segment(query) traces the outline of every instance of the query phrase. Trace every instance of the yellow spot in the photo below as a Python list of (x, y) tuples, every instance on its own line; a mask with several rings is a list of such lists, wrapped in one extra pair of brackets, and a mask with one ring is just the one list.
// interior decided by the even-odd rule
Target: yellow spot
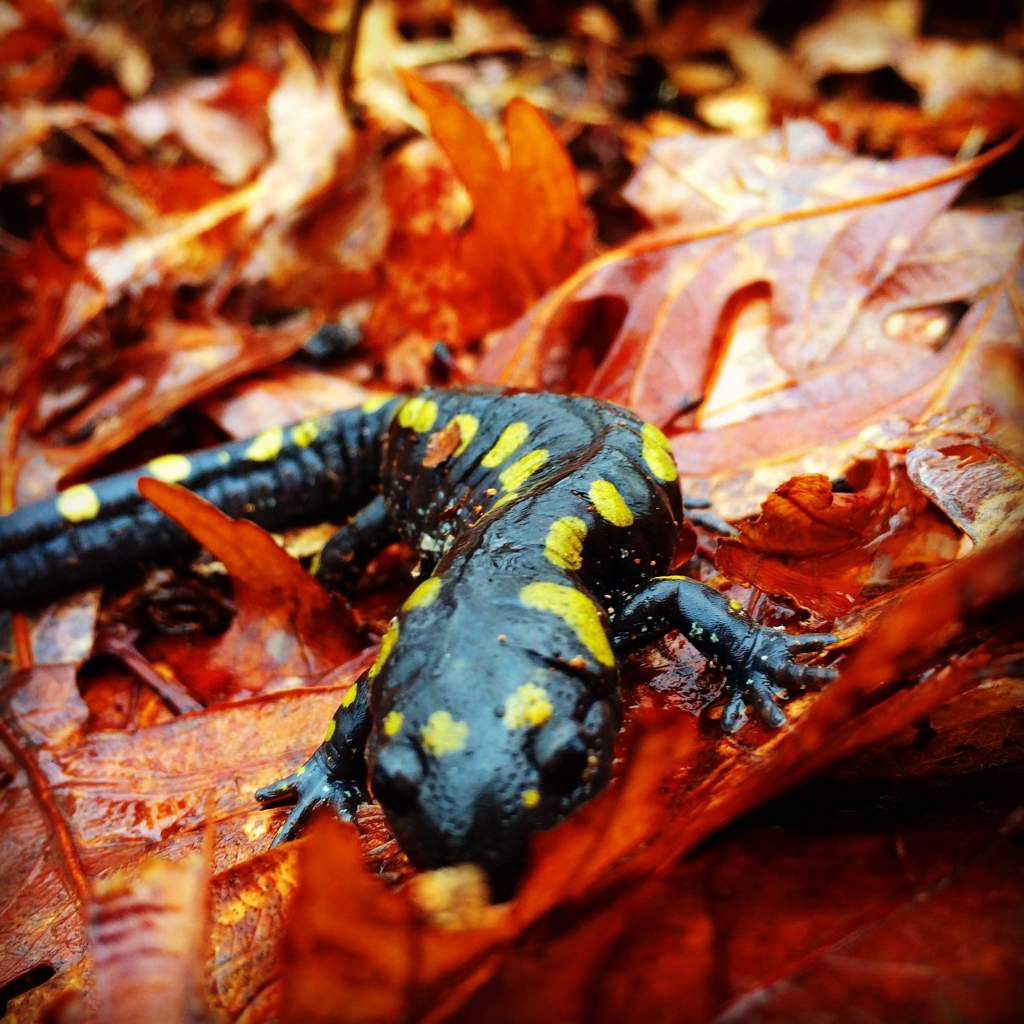
[(669, 441), (661, 430), (653, 424), (645, 423), (642, 428), (643, 445), (642, 456), (649, 469), (656, 478), (665, 482), (669, 482), (677, 479), (678, 473), (671, 451)]
[(521, 685), (507, 700), (505, 705), (504, 724), (510, 729), (538, 727), (546, 722), (552, 715), (553, 710), (547, 691), (531, 681)]
[(641, 431), (644, 441), (650, 443), (667, 451), (671, 451), (671, 446), (669, 440), (662, 430), (652, 423), (644, 423)]
[(219, 463), (223, 465), (224, 464), (228, 464), (231, 460), (231, 454), (226, 450), (222, 450), (217, 457)]
[(358, 692), (358, 683), (354, 682), (346, 691), (343, 695), (340, 702), (342, 707), (349, 708), (355, 702)]
[(460, 435), (460, 442), (452, 454), (456, 457), (461, 456), (477, 434), (479, 427), (479, 420), (471, 414), (460, 414), (453, 417), (451, 422), (457, 425)]
[(643, 459), (654, 476), (660, 480), (670, 482), (676, 479), (678, 475), (677, 469), (672, 455), (664, 450), (645, 443), (642, 453)]
[(245, 452), (246, 459), (259, 462), (274, 460), (280, 452), (284, 441), (282, 428), (273, 428), (259, 434), (249, 445)]
[(320, 431), (317, 421), (313, 420), (305, 420), (292, 427), (291, 432), (292, 441), (298, 446), (304, 448), (308, 447), (319, 435)]
[(520, 592), (520, 599), (524, 605), (553, 614), (563, 619), (573, 630), (582, 644), (599, 663), (610, 667), (614, 665), (615, 659), (605, 632), (598, 608), (590, 598), (573, 587), (549, 582), (536, 582), (524, 586)]
[(398, 638), (399, 628), (397, 619), (392, 619), (381, 641), (381, 646), (375, 661), (368, 671), (369, 678), (374, 678), (379, 674), (391, 652)]
[(521, 796), (521, 801), (524, 807), (528, 809), (534, 808), (540, 803), (541, 797), (539, 792), (536, 788), (532, 788), (524, 790)]
[(322, 563), (322, 549), (314, 555), (309, 567), (309, 573), (314, 577), (319, 573)]
[(386, 737), (394, 737), (400, 730), (404, 721), (404, 716), (401, 711), (392, 710), (383, 718), (382, 729)]
[(303, 765), (299, 766), (294, 774), (300, 776), (305, 773), (306, 767), (304, 763)]
[(190, 460), (186, 456), (179, 454), (169, 454), (152, 459), (147, 466), (149, 472), (159, 480), (170, 483), (175, 483), (185, 479), (191, 471), (192, 467)]
[(435, 601), (441, 587), (441, 577), (430, 577), (419, 584), (406, 600), (401, 609), (406, 611), (429, 606)]
[(582, 564), (582, 548), (587, 532), (586, 522), (575, 516), (567, 516), (554, 521), (549, 528), (545, 543), (545, 555), (552, 564), (565, 569), (578, 570)]
[[(336, 723), (333, 717), (327, 727), (323, 738), (323, 742), (326, 743), (332, 739), (336, 729)], [(345, 697), (343, 697), (342, 702), (345, 706), (349, 706), (345, 702)], [(354, 685), (350, 690), (355, 688)]]
[(663, 576), (659, 576), (654, 579), (658, 580), (683, 580), (689, 578), (682, 575), (665, 575)]
[(525, 443), (529, 434), (529, 426), (523, 421), (517, 421), (508, 425), (503, 431), (493, 446), (481, 459), (481, 465), (487, 468), (495, 468), (503, 462)]
[(56, 501), (57, 510), (64, 519), (70, 522), (81, 522), (93, 519), (100, 513), (100, 500), (93, 488), (86, 484), (78, 484), (60, 493)]
[(547, 449), (535, 449), (520, 458), (501, 473), (499, 479), (505, 492), (518, 489), (523, 483), (547, 462), (549, 454)]
[(401, 406), (398, 415), (398, 419), (400, 426), (413, 429), (416, 433), (424, 433), (432, 428), (436, 419), (438, 411), (436, 403), (432, 400), (416, 396), (409, 399)]
[(385, 392), (369, 397), (362, 403), (361, 408), (364, 413), (372, 413), (377, 411), (390, 401), (394, 397), (393, 393), (389, 393)]
[(731, 610), (735, 612), (739, 612), (743, 610), (743, 605), (738, 600), (734, 599), (729, 599), (728, 603)]
[(429, 754), (438, 757), (458, 752), (464, 748), (469, 732), (469, 728), (466, 722), (453, 719), (448, 711), (436, 711), (431, 714), (421, 730), (421, 736), (424, 747)]
[(634, 516), (614, 484), (608, 480), (598, 479), (593, 482), (589, 489), (589, 497), (599, 515), (608, 522), (619, 527), (626, 527), (632, 525), (634, 521)]

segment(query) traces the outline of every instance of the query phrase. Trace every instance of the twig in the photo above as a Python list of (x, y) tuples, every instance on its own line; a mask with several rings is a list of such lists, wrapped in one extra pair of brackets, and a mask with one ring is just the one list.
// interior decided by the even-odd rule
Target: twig
[(351, 118), (354, 114), (354, 103), (352, 95), (354, 84), (354, 65), (362, 19), (369, 0), (355, 0), (349, 19), (340, 59), (340, 88), (345, 111)]

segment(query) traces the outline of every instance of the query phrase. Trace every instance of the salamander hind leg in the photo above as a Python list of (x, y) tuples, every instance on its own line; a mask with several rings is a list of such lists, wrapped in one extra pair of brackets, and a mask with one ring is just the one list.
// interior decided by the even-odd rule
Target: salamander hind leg
[(372, 559), (398, 535), (391, 525), (384, 496), (378, 495), (360, 510), (334, 534), (324, 547), (315, 563), (314, 574), (318, 581), (328, 590), (343, 593), (351, 591)]
[(256, 791), (255, 800), (268, 805), (295, 800), (295, 805), (275, 836), (271, 846), (277, 846), (296, 837), (314, 812), (321, 807), (329, 808), (340, 820), (351, 820), (360, 802), (366, 800), (366, 772), (364, 749), (371, 723), (369, 711), (367, 678), (364, 673), (342, 697), (342, 702), (328, 726), (324, 740), (310, 758), (294, 773)]
[(791, 634), (757, 624), (713, 588), (685, 577), (660, 577), (628, 600), (615, 617), (613, 642), (618, 654), (641, 648), (672, 629), (677, 629), (726, 677), (727, 701), (721, 724), (726, 732), (735, 732), (745, 723), (748, 707), (753, 707), (764, 724), (779, 728), (787, 719), (778, 702), (791, 687), (800, 689), (829, 681), (838, 674), (833, 668), (802, 664), (794, 660), (795, 654), (817, 652), (838, 639), (832, 634)]

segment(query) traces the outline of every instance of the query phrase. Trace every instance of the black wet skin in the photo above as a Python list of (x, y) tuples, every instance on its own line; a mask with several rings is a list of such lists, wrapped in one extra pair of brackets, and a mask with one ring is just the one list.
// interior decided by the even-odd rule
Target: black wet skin
[(394, 620), (379, 661), (345, 695), (325, 740), (300, 771), (256, 793), (260, 801), (297, 800), (274, 843), (294, 837), (313, 809), (324, 804), (344, 819), (371, 790), (413, 864), (426, 868), (467, 861), (481, 863), (504, 892), (516, 874), (532, 832), (552, 826), (606, 785), (618, 718), (618, 660), (676, 628), (724, 673), (728, 697), (722, 727), (739, 729), (750, 704), (769, 725), (781, 725), (780, 689), (832, 678), (833, 670), (799, 665), (792, 654), (820, 649), (834, 639), (830, 635), (795, 636), (758, 626), (711, 588), (690, 579), (662, 576), (669, 570), (684, 507), (664, 437), (621, 407), (591, 399), (486, 390), (426, 390), (415, 396), (332, 416), (206, 452), (175, 462), (98, 481), (71, 500), (39, 502), (0, 519), (0, 607), (17, 607), (100, 581), (122, 566), (189, 548), (189, 538), (137, 495), (139, 473), (172, 476), (227, 511), (275, 528), (352, 514), (322, 554), (316, 575), (330, 588), (348, 587), (380, 548), (399, 536), (420, 554), (419, 587)]

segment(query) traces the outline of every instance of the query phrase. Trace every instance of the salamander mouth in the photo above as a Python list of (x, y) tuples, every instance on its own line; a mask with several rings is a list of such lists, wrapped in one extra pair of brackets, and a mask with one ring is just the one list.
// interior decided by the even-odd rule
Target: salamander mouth
[(495, 825), (486, 829), (478, 827), (466, 836), (455, 838), (443, 834), (435, 829), (424, 829), (422, 820), (414, 814), (396, 815), (385, 807), (384, 811), (401, 847), (414, 867), (422, 871), (439, 869), (472, 862), (483, 870), (489, 882), (492, 900), (498, 902), (511, 898), (522, 875), (527, 859), (529, 833), (515, 829), (503, 829)]

